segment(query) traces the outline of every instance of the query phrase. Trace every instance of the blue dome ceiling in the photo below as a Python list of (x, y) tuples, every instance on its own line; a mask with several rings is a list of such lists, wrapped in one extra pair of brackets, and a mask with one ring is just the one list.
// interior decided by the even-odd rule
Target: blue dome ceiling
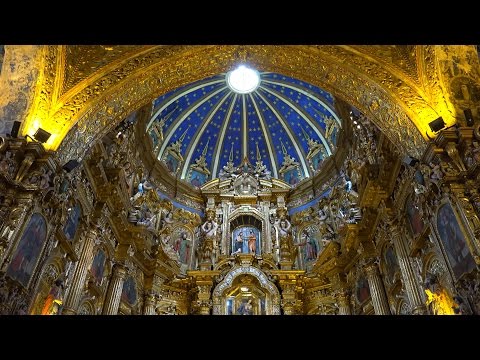
[(238, 167), (246, 158), (252, 164), (262, 163), (270, 172), (272, 177), (281, 179), (293, 185), (321, 170), (323, 160), (334, 152), (341, 121), (335, 110), (333, 96), (324, 90), (299, 80), (275, 73), (260, 72), (260, 84), (252, 93), (244, 94), (236, 93), (227, 85), (225, 73), (192, 83), (163, 95), (154, 101), (152, 115), (147, 127), (147, 131), (152, 139), (155, 154), (173, 174), (197, 187), (212, 179), (219, 177), (220, 172), (229, 161)]

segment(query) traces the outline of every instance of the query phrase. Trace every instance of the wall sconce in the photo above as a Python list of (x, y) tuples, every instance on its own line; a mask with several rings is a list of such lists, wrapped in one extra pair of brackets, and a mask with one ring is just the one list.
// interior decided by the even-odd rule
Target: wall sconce
[(38, 129), (33, 136), (34, 139), (42, 143), (46, 143), (47, 142), (51, 135), (52, 134), (40, 128), (38, 128)]

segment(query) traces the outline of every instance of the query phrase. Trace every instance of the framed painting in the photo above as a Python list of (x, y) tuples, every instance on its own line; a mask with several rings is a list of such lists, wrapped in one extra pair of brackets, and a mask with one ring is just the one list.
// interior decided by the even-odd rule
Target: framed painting
[(448, 260), (454, 275), (457, 280), (465, 273), (469, 272), (474, 269), (476, 265), (468, 247), (464, 233), (461, 229), (458, 220), (450, 203), (445, 203), (438, 208), (437, 215), (437, 230)]
[(294, 169), (289, 170), (284, 173), (284, 181), (289, 184), (293, 186), (297, 184), (300, 181), (299, 172), (297, 168), (292, 168)]
[(256, 227), (250, 226), (242, 226), (235, 229), (232, 234), (232, 253), (253, 253), (259, 256), (260, 252), (260, 235), (261, 237), (260, 231)]
[(178, 164), (178, 160), (170, 153), (168, 153), (165, 159), (165, 164), (170, 172), (175, 173), (177, 170)]
[(73, 241), (75, 237), (76, 231), (77, 230), (82, 211), (80, 205), (77, 203), (71, 210), (68, 217), (63, 229), (65, 236), (68, 240)]
[(320, 150), (319, 152), (318, 150), (317, 154), (314, 155), (311, 160), (312, 166), (314, 170), (314, 171), (318, 171), (320, 167), (323, 162), (323, 156)]
[(27, 287), (39, 258), (47, 236), (47, 225), (43, 216), (38, 213), (34, 213), (31, 217), (25, 228), (16, 248), (12, 255), (12, 259), (7, 269), (7, 275), (11, 278), (18, 281), (22, 286)]
[(384, 255), (385, 267), (384, 266), (386, 279), (387, 280), (389, 284), (393, 284), (395, 279), (395, 274), (400, 271), (399, 265), (398, 262), (396, 255), (392, 246), (389, 246), (385, 251)]
[(370, 291), (368, 281), (365, 276), (361, 276), (357, 281), (356, 286), (356, 295), (357, 301), (361, 304), (365, 302), (370, 296)]
[(135, 281), (132, 276), (129, 276), (125, 281), (123, 287), (121, 296), (121, 300), (126, 303), (132, 306), (136, 304), (137, 298), (137, 292), (136, 285)]
[(412, 197), (409, 197), (407, 200), (405, 205), (407, 213), (407, 217), (409, 221), (412, 234), (414, 237), (418, 235), (423, 231), (425, 226), (420, 212), (418, 208), (413, 204)]
[(320, 234), (317, 226), (312, 225), (302, 229), (299, 235), (298, 245), (305, 269), (305, 270), (310, 271), (313, 267), (314, 264), (317, 259), (318, 255), (321, 251), (322, 247), (320, 246), (320, 242), (321, 234)]
[(91, 270), (91, 274), (93, 277), (96, 284), (100, 285), (103, 277), (105, 263), (106, 257), (105, 253), (103, 250), (99, 249), (96, 254), (92, 263)]
[(198, 188), (199, 187), (201, 187), (207, 180), (207, 175), (201, 172), (195, 170), (191, 170), (190, 181), (191, 185), (192, 185)]

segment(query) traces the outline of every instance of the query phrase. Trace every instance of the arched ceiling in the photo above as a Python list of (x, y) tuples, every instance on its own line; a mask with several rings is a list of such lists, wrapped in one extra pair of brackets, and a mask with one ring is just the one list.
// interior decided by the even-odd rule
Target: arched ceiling
[[(153, 112), (147, 130), (152, 139), (156, 155), (167, 164), (171, 171), (177, 173), (180, 177), (198, 186), (211, 179), (218, 177), (221, 170), (230, 161), (237, 167), (246, 157), (253, 166), (261, 160), (273, 177), (280, 178), (295, 184), (303, 178), (310, 177), (319, 167), (325, 157), (329, 156), (334, 152), (341, 121), (335, 110), (333, 96), (320, 88), (299, 80), (276, 73), (260, 72), (260, 84), (254, 91), (247, 94), (240, 94), (231, 89), (226, 81), (227, 73), (222, 73), (187, 85), (162, 95), (153, 102)], [(284, 172), (293, 159), (297, 171), (293, 174)]]
[[(327, 45), (261, 46), (201, 45), (195, 46), (166, 46), (38, 46), (32, 47), (30, 56), (23, 53), (17, 62), (23, 64), (17, 71), (25, 71), (25, 77), (16, 72), (18, 68), (5, 70), (5, 76), (17, 78), (15, 82), (5, 83), (0, 106), (9, 109), (15, 101), (15, 96), (22, 96), (22, 111), (14, 113), (23, 120), (21, 135), (32, 134), (39, 127), (53, 133), (45, 147), (54, 150), (59, 149), (59, 159), (81, 158), (92, 144), (132, 112), (173, 89), (229, 70), (240, 60), (247, 60), (264, 71), (277, 73), (311, 83), (350, 103), (370, 118), (403, 153), (418, 157), (424, 151), (428, 138), (437, 135), (429, 129), (428, 123), (439, 116), (443, 117), (447, 126), (453, 125), (463, 114), (450, 91), (446, 67), (450, 65), (453, 56), (468, 65), (473, 46), (339, 46)], [(15, 61), (15, 46), (7, 46), (5, 62)], [(29, 61), (21, 63), (26, 56)], [(78, 62), (79, 55), (84, 61)]]

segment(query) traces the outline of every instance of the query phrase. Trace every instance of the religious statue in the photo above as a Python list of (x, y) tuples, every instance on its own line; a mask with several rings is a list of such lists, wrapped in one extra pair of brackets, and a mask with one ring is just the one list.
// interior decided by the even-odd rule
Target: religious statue
[(206, 238), (215, 238), (217, 233), (218, 225), (216, 221), (214, 220), (207, 220), (202, 226), (202, 231), (203, 229)]
[(275, 221), (275, 225), (273, 225), (277, 228), (280, 238), (282, 238), (288, 236), (290, 232), (291, 227), (291, 223), (286, 219), (284, 219), (283, 218)]
[(249, 253), (255, 254), (256, 250), (256, 237), (253, 231), (254, 230), (250, 230), (250, 233), (248, 237), (248, 245)]
[(253, 315), (253, 307), (252, 300), (251, 298), (247, 300), (244, 299), (238, 308), (236, 312), (237, 315)]

